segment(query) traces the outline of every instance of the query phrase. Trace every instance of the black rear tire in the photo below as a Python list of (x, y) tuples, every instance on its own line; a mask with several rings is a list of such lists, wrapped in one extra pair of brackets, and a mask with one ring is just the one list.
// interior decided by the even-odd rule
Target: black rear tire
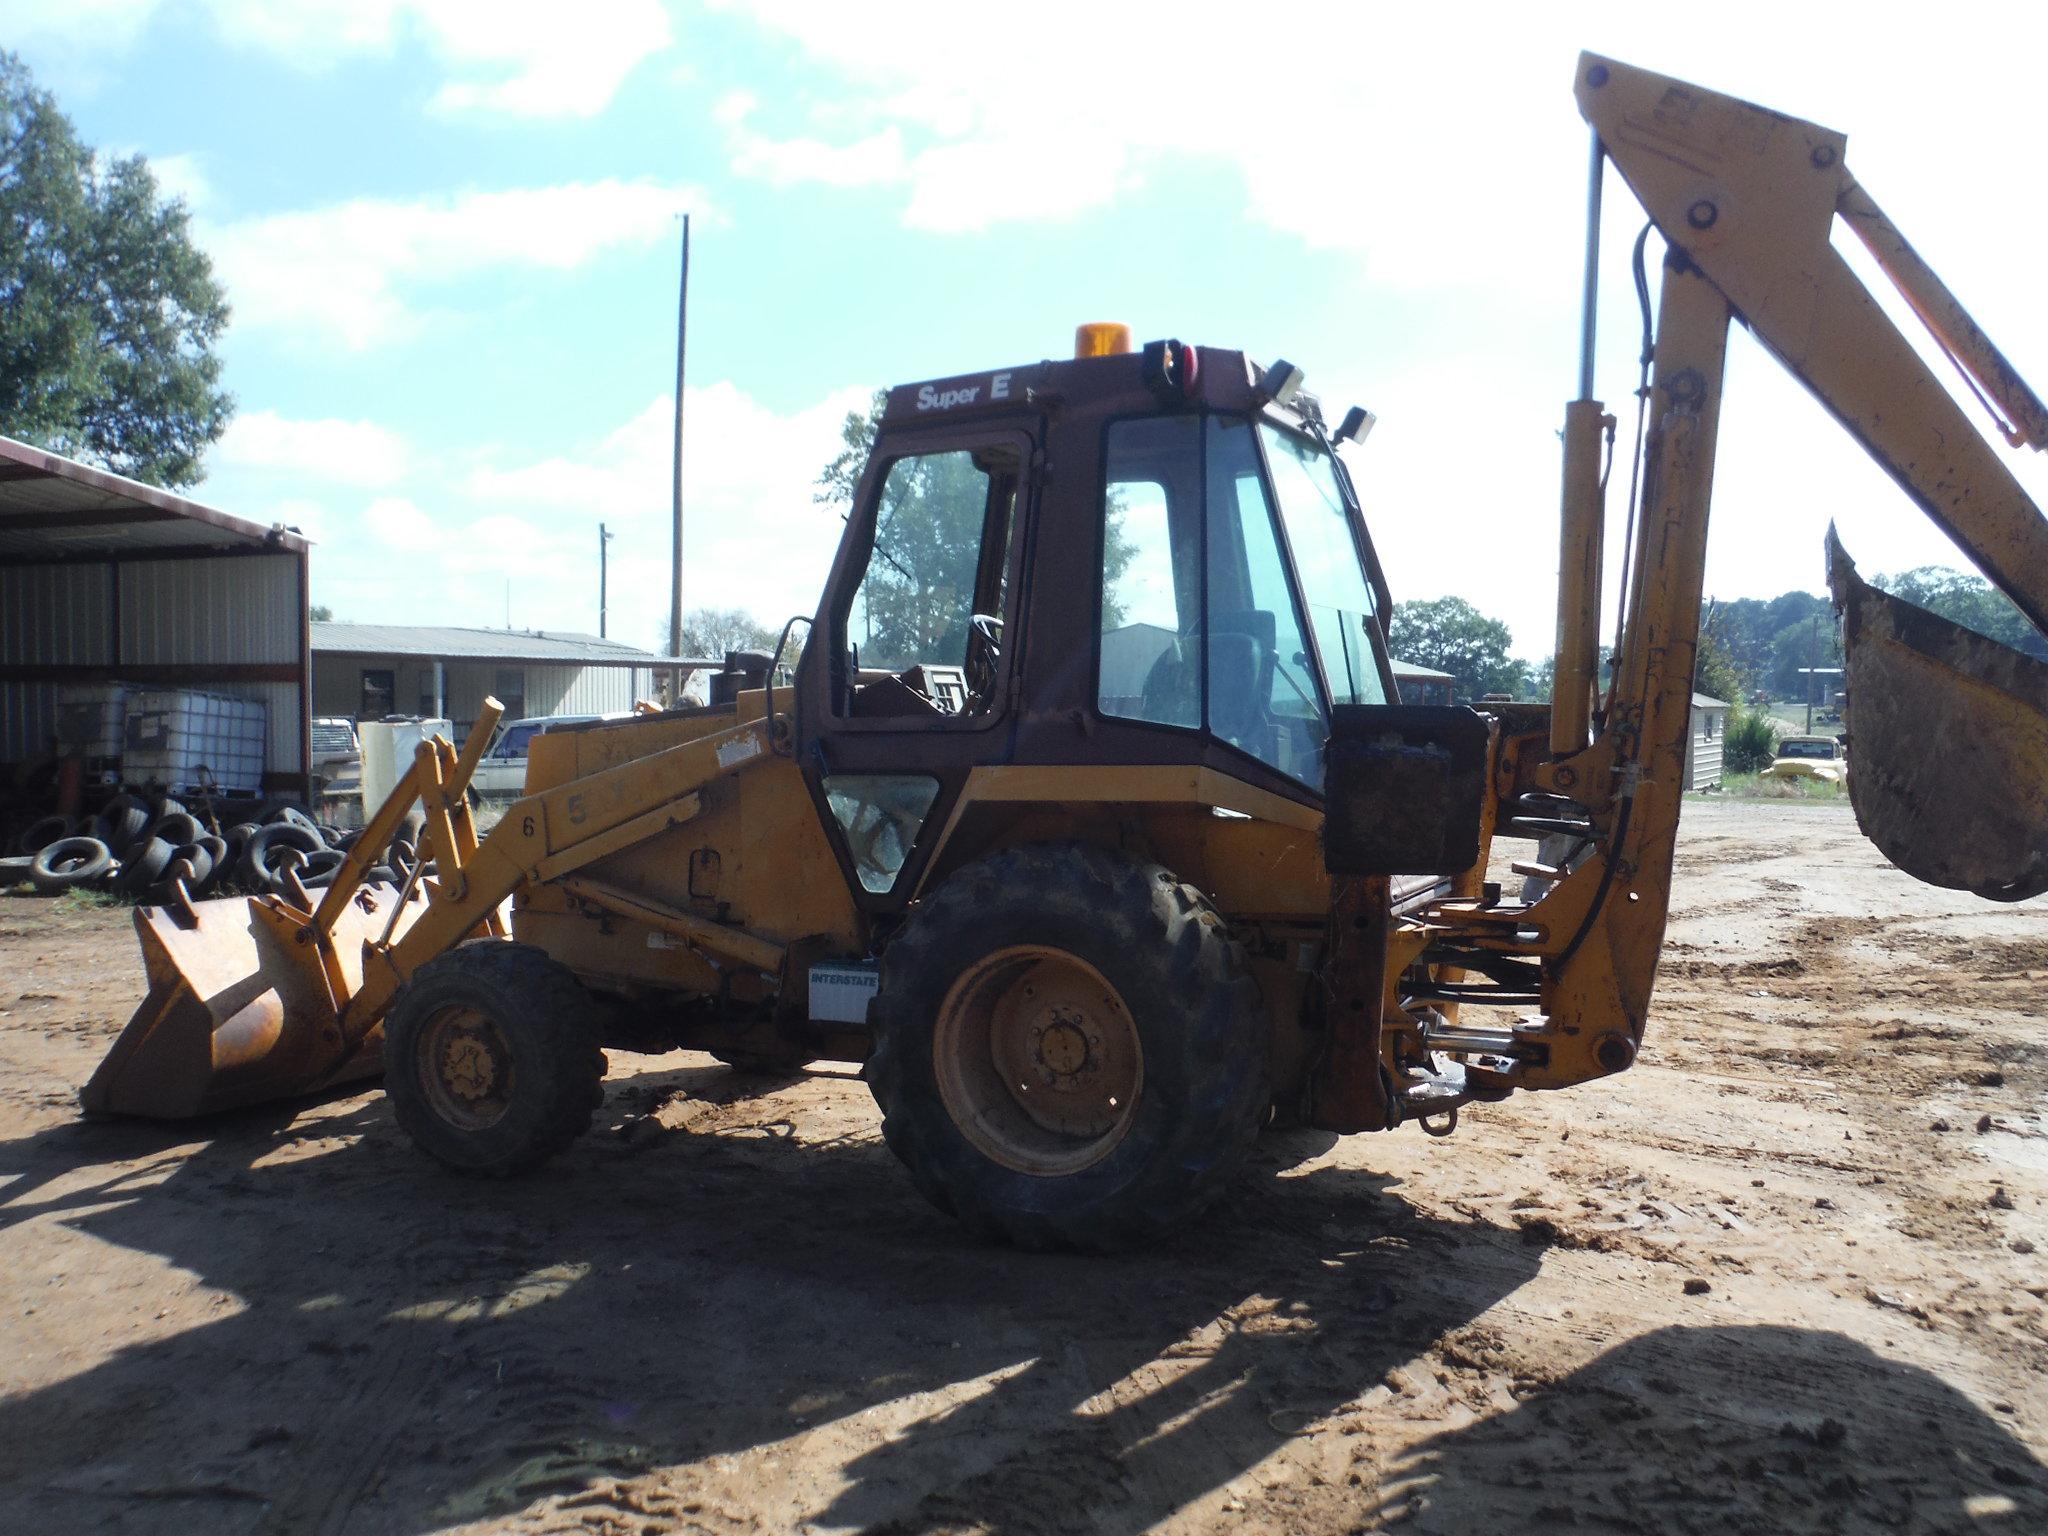
[(46, 848), (71, 837), (77, 829), (74, 818), (60, 814), (53, 814), (39, 818), (24, 829), (17, 840), (16, 851), (22, 855), (35, 856)]
[[(1269, 1034), (1258, 991), (1219, 915), (1200, 893), (1161, 867), (1088, 846), (1032, 846), (1003, 851), (955, 873), (918, 907), (882, 957), (880, 987), (871, 1012), (875, 1043), (864, 1073), (882, 1110), (884, 1137), (926, 1197), (980, 1234), (1031, 1248), (1118, 1249), (1156, 1241), (1187, 1221), (1222, 1191), (1253, 1146), (1269, 1105)], [(954, 1064), (976, 1049), (954, 1020), (981, 985), (1001, 989), (992, 1014), (1010, 1019), (1005, 1038), (1027, 1041), (1023, 1074), (1014, 1047), (987, 1047), (995, 1066)], [(1095, 1062), (1124, 1062), (1136, 1049), (1135, 1090), (1059, 1119)], [(1060, 1013), (1048, 984), (1036, 1003), (1010, 1001), (1033, 993), (1030, 977), (1066, 974), (1099, 1000), (1099, 1019)]]
[(175, 853), (174, 846), (160, 838), (145, 838), (130, 847), (122, 856), (121, 867), (115, 878), (116, 889), (139, 898), (163, 877)]
[(153, 820), (145, 803), (132, 795), (121, 793), (110, 799), (95, 818), (93, 834), (112, 849), (124, 848), (139, 839)]
[(81, 836), (64, 838), (46, 845), (34, 855), (29, 870), (30, 882), (40, 894), (53, 894), (87, 885), (103, 878), (113, 870), (114, 861), (110, 850), (96, 838)]
[(423, 965), (398, 993), (385, 1019), (385, 1084), (398, 1122), (421, 1150), (454, 1171), (473, 1176), (504, 1177), (532, 1170), (555, 1156), (586, 1130), (603, 1097), (602, 1009), (568, 969), (534, 946), (487, 939), (458, 947)]

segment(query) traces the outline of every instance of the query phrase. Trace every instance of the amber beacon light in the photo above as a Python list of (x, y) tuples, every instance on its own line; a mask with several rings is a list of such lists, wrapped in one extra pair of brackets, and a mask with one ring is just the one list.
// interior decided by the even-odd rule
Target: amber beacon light
[(1076, 330), (1075, 357), (1079, 359), (1127, 354), (1133, 350), (1131, 329), (1128, 325), (1116, 322), (1092, 322), (1079, 325)]

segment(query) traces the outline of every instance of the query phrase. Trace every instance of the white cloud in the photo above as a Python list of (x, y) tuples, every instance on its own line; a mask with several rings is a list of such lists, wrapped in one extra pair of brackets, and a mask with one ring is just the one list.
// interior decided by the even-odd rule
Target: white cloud
[(127, 47), (144, 28), (161, 0), (11, 0), (7, 16), (8, 44), (16, 48), (25, 43), (86, 46), (87, 42), (101, 50)]
[(271, 411), (243, 412), (233, 420), (215, 450), (222, 463), (248, 468), (285, 470), (348, 485), (381, 486), (393, 484), (406, 474), (409, 457), (406, 442), (396, 433), (369, 420), (289, 419)]
[(608, 181), (411, 199), (358, 199), (324, 208), (258, 216), (200, 230), (242, 326), (287, 328), (358, 351), (397, 338), (415, 324), (407, 290), (486, 272), (532, 267), (569, 271), (615, 248), (640, 246), (667, 237), (676, 213), (701, 201), (691, 189), (643, 181)]
[(1531, 59), (1560, 54), (1549, 17), (1510, 9), (1487, 20), (1488, 46), (1459, 56), (1454, 73), (1424, 64), (1442, 50), (1417, 47), (1422, 31), (1377, 7), (1337, 7), (1317, 16), (1313, 29), (1183, 4), (1047, 4), (1024, 29), (1000, 13), (933, 0), (896, 5), (886, 26), (866, 10), (820, 0), (728, 0), (734, 8), (839, 79), (834, 112), (810, 114), (842, 124), (838, 139), (799, 134), (777, 139), (751, 121), (736, 125), (730, 152), (735, 173), (772, 182), (905, 183), (904, 223), (930, 232), (969, 233), (1013, 222), (1071, 218), (1105, 207), (1167, 166), (1219, 164), (1242, 181), (1248, 215), (1318, 245), (1346, 246), (1367, 255), (1388, 281), (1445, 281), (1447, 269), (1498, 263), (1497, 248), (1476, 238), (1461, 255), (1456, 224), (1418, 260), (1399, 238), (1410, 226), (1386, 210), (1421, 205), (1433, 216), (1460, 203), (1472, 232), (1510, 226), (1548, 190), (1487, 177), (1479, 165), (1448, 165), (1426, 148), (1430, 131), (1457, 112), (1479, 115), (1528, 79)]
[[(1188, 0), (1043, 0), (1023, 27), (1012, 13), (945, 0), (901, 0), (880, 9), (827, 0), (715, 0), (824, 76), (828, 112), (792, 92), (750, 117), (729, 148), (740, 175), (845, 185), (845, 163), (830, 155), (899, 131), (900, 173), (872, 178), (905, 186), (900, 216), (911, 228), (958, 233), (1092, 212), (1168, 172), (1220, 173), (1239, 182), (1249, 219), (1359, 259), (1361, 279), (1381, 290), (1475, 288), (1550, 299), (1571, 279), (1587, 135), (1569, 96), (1581, 44), (1849, 128), (1888, 126), (1887, 165), (1906, 161), (1940, 188), (1960, 173), (1989, 201), (2005, 193), (1995, 157), (1954, 153), (1988, 98), (2030, 100), (2033, 50), (1998, 45), (1992, 19), (1940, 33), (1872, 26), (1843, 30), (1831, 15), (1755, 0), (1727, 0), (1708, 29), (1667, 8), (1480, 3), (1459, 8), (1332, 6), (1308, 16), (1264, 16)], [(1912, 111), (1901, 110), (1896, 81), (1915, 81)], [(897, 171), (868, 150), (868, 169)]]
[[(672, 408), (665, 395), (654, 399), (611, 431), (546, 458), (414, 450), (405, 491), (360, 498), (325, 471), (307, 475), (312, 500), (293, 501), (289, 518), (321, 540), (315, 563), (316, 599), (356, 621), (416, 622), (429, 612), (453, 623), (497, 624), (596, 631), (599, 522), (610, 529), (609, 630), (614, 637), (652, 648), (663, 634), (668, 609)], [(814, 607), (843, 524), (836, 512), (813, 501), (815, 475), (838, 449), (845, 414), (866, 408), (872, 391), (850, 387), (789, 413), (771, 409), (731, 383), (720, 382), (687, 392), (685, 597), (689, 606), (745, 607), (773, 625)], [(238, 467), (224, 460), (219, 494), (231, 506)]]
[(198, 156), (190, 153), (173, 153), (147, 156), (149, 167), (164, 198), (183, 198), (188, 210), (196, 213), (202, 210), (212, 201), (213, 189)]
[(667, 15), (659, 0), (581, 0), (572, 7), (555, 0), (436, 0), (419, 5), (420, 20), (439, 51), (473, 70), (481, 67), (496, 77), (451, 80), (436, 96), (435, 105), (448, 110), (484, 109), (521, 117), (593, 116), (607, 105), (627, 75), (644, 59), (666, 48), (671, 39)]
[(860, 140), (837, 146), (814, 138), (797, 138), (777, 141), (746, 134), (737, 135), (733, 151), (733, 169), (738, 175), (780, 187), (804, 182), (839, 187), (857, 187), (901, 182), (908, 173), (899, 130), (891, 126)]
[[(552, 0), (202, 0), (218, 34), (231, 44), (264, 52), (295, 67), (319, 70), (348, 55), (391, 55), (413, 42), (443, 64), (451, 75), (432, 99), (436, 108), (533, 118), (592, 117), (607, 106), (627, 76), (642, 62), (668, 48), (673, 36), (662, 0), (579, 0), (573, 7)], [(182, 8), (165, 0), (14, 0), (8, 15), (10, 44), (28, 41), (83, 54), (124, 50), (161, 11), (176, 16)]]
[(365, 531), (380, 544), (398, 552), (413, 553), (443, 549), (450, 543), (448, 533), (412, 501), (401, 497), (380, 497), (369, 503), (362, 514)]
[[(742, 606), (772, 624), (814, 607), (842, 526), (838, 514), (813, 502), (816, 473), (840, 447), (839, 429), (849, 411), (866, 409), (871, 390), (844, 389), (791, 414), (775, 412), (730, 383), (722, 382), (686, 393), (684, 588), (688, 606)], [(617, 537), (611, 552), (611, 605), (614, 633), (649, 644), (665, 622), (669, 568), (672, 398), (663, 395), (585, 451), (506, 467), (482, 466), (468, 475), (463, 489), (472, 503), (534, 512), (534, 547), (557, 552), (560, 570), (588, 568), (590, 593), (595, 594), (596, 524), (602, 520)], [(565, 591), (572, 611), (583, 606), (573, 582)]]

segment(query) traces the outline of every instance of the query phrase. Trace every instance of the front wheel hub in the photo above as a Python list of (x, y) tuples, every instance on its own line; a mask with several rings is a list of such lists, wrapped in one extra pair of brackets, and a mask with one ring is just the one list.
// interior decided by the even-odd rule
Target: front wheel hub
[(448, 1123), (466, 1130), (482, 1130), (498, 1122), (510, 1107), (514, 1070), (509, 1044), (499, 1027), (483, 1013), (469, 1008), (445, 1008), (431, 1017), (420, 1031), (415, 1048), (420, 1077), (435, 1113)]
[(1094, 966), (1065, 951), (1042, 946), (1015, 946), (989, 954), (956, 979), (941, 1006), (933, 1040), (935, 1074), (948, 1114), (976, 1149), (1007, 1168), (1052, 1177), (1081, 1171), (1107, 1157), (1129, 1129), (1143, 1085), (1143, 1053), (1135, 1022), (1118, 991)]

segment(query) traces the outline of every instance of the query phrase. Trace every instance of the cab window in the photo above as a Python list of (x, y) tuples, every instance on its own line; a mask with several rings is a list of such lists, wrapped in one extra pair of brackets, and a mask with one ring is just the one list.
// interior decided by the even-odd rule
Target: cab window
[[(1265, 466), (1286, 444), (1262, 456), (1256, 427), (1242, 418), (1189, 416), (1134, 419), (1113, 424), (1108, 431), (1102, 509), (1097, 707), (1102, 714), (1159, 725), (1200, 729), (1311, 787), (1321, 787), (1328, 700), (1377, 702), (1384, 698), (1370, 596), (1341, 496), (1332, 510), (1322, 493), (1337, 494), (1327, 459), (1286, 463), (1290, 490), (1276, 499)], [(1315, 578), (1308, 607), (1301, 600), (1311, 565)], [(1320, 644), (1311, 644), (1308, 614), (1315, 614)], [(1330, 674), (1327, 685), (1316, 669), (1318, 649)]]
[(1199, 560), (1201, 503), (1199, 418), (1184, 416), (1139, 419), (1115, 423), (1109, 428), (1102, 537), (1098, 707), (1105, 714), (1191, 728), (1201, 725), (1200, 578)]
[(1331, 458), (1303, 435), (1262, 421), (1260, 428), (1277, 501), (1334, 704), (1385, 704), (1388, 700), (1381, 665), (1378, 616)]
[(1208, 420), (1207, 464), (1208, 500), (1207, 539), (1210, 729), (1220, 738), (1300, 781), (1320, 788), (1322, 747), (1329, 730), (1250, 427), (1241, 420), (1217, 417)]
[(1008, 553), (1021, 460), (1013, 445), (902, 456), (889, 465), (874, 501), (869, 559), (841, 628), (840, 649), (848, 664), (848, 685), (841, 693), (842, 712), (858, 716), (983, 714), (993, 706), (1008, 582)]

